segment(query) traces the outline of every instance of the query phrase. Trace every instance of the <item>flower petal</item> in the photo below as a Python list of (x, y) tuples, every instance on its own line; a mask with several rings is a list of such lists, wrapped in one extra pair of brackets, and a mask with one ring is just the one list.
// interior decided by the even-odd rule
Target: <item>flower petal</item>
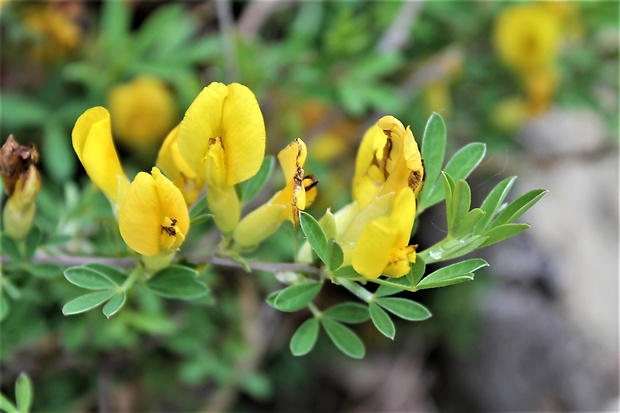
[(119, 228), (122, 238), (129, 247), (140, 254), (150, 256), (160, 254), (161, 218), (162, 214), (160, 209), (159, 196), (152, 177), (149, 173), (139, 172), (129, 187), (119, 211)]
[(118, 205), (122, 200), (123, 195), (129, 184), (123, 171), (112, 139), (109, 111), (102, 107), (94, 107), (83, 113), (77, 120), (72, 133), (73, 148), (90, 178), (106, 195), (111, 202)]
[(386, 267), (392, 254), (392, 247), (397, 236), (397, 229), (390, 218), (385, 217), (374, 221), (366, 225), (352, 252), (351, 258), (353, 267), (357, 272), (365, 277), (374, 279), (380, 276)]
[(229, 94), (229, 91), (225, 84), (213, 82), (202, 90), (186, 112), (184, 118), (181, 123), (177, 140), (179, 151), (181, 155), (189, 167), (202, 179), (206, 179), (206, 174), (204, 162), (206, 156), (209, 150), (210, 140), (222, 136), (222, 112), (225, 100)]
[(183, 241), (189, 229), (189, 216), (185, 202), (179, 189), (174, 186), (171, 181), (161, 174), (158, 168), (153, 168), (151, 175), (144, 172), (139, 172), (129, 187), (119, 211), (119, 227), (122, 238), (130, 248), (143, 255), (151, 256), (176, 250)]
[(263, 117), (256, 98), (249, 88), (237, 83), (228, 85), (228, 96), (224, 103), (221, 120), (222, 130), (222, 141), (225, 149), (227, 177), (227, 184), (232, 185), (246, 180), (255, 175), (258, 171), (263, 161), (265, 149), (265, 141), (266, 135)]

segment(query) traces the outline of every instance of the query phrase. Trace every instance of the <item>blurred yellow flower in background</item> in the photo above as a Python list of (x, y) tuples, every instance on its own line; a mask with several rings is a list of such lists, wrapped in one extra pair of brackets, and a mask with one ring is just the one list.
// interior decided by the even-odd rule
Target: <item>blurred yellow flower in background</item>
[(516, 73), (526, 94), (524, 105), (525, 112), (530, 115), (537, 115), (543, 113), (549, 108), (559, 84), (559, 77), (557, 67), (557, 60), (564, 35), (574, 29), (576, 9), (562, 2), (542, 2), (540, 3), (519, 4), (506, 7), (496, 21), (493, 38), (497, 52), (504, 63)]
[(312, 176), (306, 176), (303, 169), (307, 154), (306, 144), (299, 138), (292, 142), (277, 155), (285, 176), (286, 185), (284, 189), (278, 192), (266, 203), (251, 212), (241, 220), (233, 235), (235, 243), (243, 247), (257, 245), (278, 229), (282, 222), (287, 220), (293, 223), (295, 227), (298, 225), (301, 211), (310, 206), (316, 197), (317, 193), (317, 183)]
[(30, 5), (24, 10), (22, 20), (24, 25), (33, 37), (31, 41), (27, 43), (26, 52), (34, 59), (43, 63), (48, 63), (60, 61), (65, 59), (78, 48), (82, 37), (82, 32), (78, 24), (66, 14), (61, 12), (52, 4), (48, 2), (37, 3)]
[(108, 105), (114, 122), (113, 127), (115, 136), (122, 142), (134, 148), (141, 149), (147, 147), (158, 146), (177, 121), (176, 105), (174, 96), (165, 83), (157, 78), (150, 76), (140, 76), (127, 83), (115, 86), (108, 94)]
[(561, 38), (560, 21), (551, 8), (539, 3), (519, 4), (511, 6), (505, 8), (496, 21), (493, 36), (494, 43), (501, 59), (508, 66), (518, 71), (528, 71), (553, 65), (558, 54)]
[(231, 233), (239, 222), (240, 216), (240, 203), (234, 185), (249, 179), (257, 173), (263, 161), (266, 135), (263, 117), (256, 98), (250, 89), (238, 83), (227, 85), (221, 83), (213, 82), (200, 93), (188, 109), (181, 123), (177, 140), (179, 152), (187, 164), (199, 178), (205, 181), (207, 186), (207, 200), (217, 226), (225, 233)]

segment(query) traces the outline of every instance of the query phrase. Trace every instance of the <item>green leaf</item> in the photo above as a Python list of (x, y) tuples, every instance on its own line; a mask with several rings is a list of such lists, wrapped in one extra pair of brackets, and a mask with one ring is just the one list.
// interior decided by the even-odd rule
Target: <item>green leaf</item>
[(461, 262), (446, 266), (430, 274), (419, 282), (416, 287), (418, 289), (424, 289), (441, 287), (466, 281), (474, 280), (473, 272), (483, 267), (488, 265), (483, 259), (470, 259)]
[(31, 260), (41, 242), (42, 238), (42, 233), (37, 227), (33, 227), (27, 235), (25, 239), (25, 252), (24, 256), (27, 261)]
[(90, 263), (85, 265), (85, 267), (92, 269), (106, 276), (111, 280), (117, 285), (121, 286), (127, 279), (127, 275), (117, 269), (103, 264), (97, 263)]
[(452, 198), (453, 221), (451, 226), (449, 226), (449, 230), (452, 234), (468, 212), (471, 205), (471, 192), (469, 186), (466, 181), (461, 179), (456, 182)]
[(426, 263), (431, 263), (444, 261), (462, 256), (475, 250), (486, 241), (487, 236), (469, 235), (460, 238), (442, 241), (423, 251), (418, 254), (417, 257), (422, 257)]
[(478, 222), (487, 214), (479, 208), (474, 208), (465, 215), (460, 222), (456, 224), (453, 234), (454, 238), (459, 238), (470, 232), (477, 222)]
[(146, 283), (147, 287), (159, 295), (168, 298), (193, 299), (205, 295), (208, 291), (208, 287), (197, 279), (197, 271), (189, 267), (178, 265), (172, 265), (155, 273)]
[(19, 413), (16, 407), (15, 406), (7, 397), (0, 393), (0, 410), (1, 410), (8, 413)]
[(333, 276), (339, 278), (346, 278), (361, 277), (361, 275), (355, 271), (355, 269), (350, 265), (346, 265), (348, 266), (341, 267), (337, 270), (333, 272)]
[(18, 248), (13, 239), (4, 234), (2, 234), (0, 239), (1, 243), (0, 247), (2, 248), (2, 252), (11, 259), (16, 262), (20, 262), (22, 260), (22, 256)]
[(290, 343), (290, 350), (294, 356), (301, 356), (310, 352), (314, 346), (317, 340), (319, 331), (319, 320), (313, 317), (305, 321), (296, 331), (292, 337)]
[(266, 299), (267, 304), (272, 307), (275, 308), (275, 301), (277, 297), (284, 289), (283, 289), (272, 292), (268, 295)]
[(291, 286), (283, 290), (276, 298), (273, 305), (280, 311), (289, 312), (297, 311), (307, 306), (316, 296), (319, 292), (322, 286), (320, 283), (312, 281), (305, 283)]
[(403, 291), (406, 287), (406, 286), (399, 287), (391, 285), (381, 284), (378, 289), (377, 289), (373, 295), (376, 297), (380, 297), (392, 295)]
[[(373, 295), (376, 297), (391, 295), (403, 291), (403, 290), (411, 288), (412, 284), (409, 283), (408, 277), (403, 277), (399, 278), (386, 280), (381, 280), (383, 281)], [(371, 282), (375, 282), (375, 280), (370, 280)]]
[(64, 273), (65, 278), (71, 283), (75, 285), (83, 288), (95, 290), (114, 289), (118, 287), (114, 282), (105, 275), (89, 267), (72, 267), (65, 270)]
[(120, 292), (111, 298), (104, 306), (102, 310), (103, 314), (108, 318), (114, 315), (122, 308), (125, 303), (126, 299), (126, 292)]
[(350, 329), (339, 323), (328, 318), (324, 318), (320, 321), (328, 335), (337, 348), (341, 350), (345, 354), (353, 358), (360, 359), (364, 357), (365, 351), (364, 345), (360, 338)]
[(446, 166), (444, 170), (447, 173), (455, 180), (466, 179), (475, 168), (477, 167), (484, 157), (486, 152), (486, 144), (475, 142), (465, 146), (455, 153)]
[(129, 4), (123, 1), (109, 0), (105, 0), (103, 6), (100, 31), (103, 35), (105, 37), (108, 48), (113, 53), (115, 47), (120, 47), (125, 45), (129, 37), (128, 34), (130, 27), (130, 21)]
[(334, 320), (352, 324), (362, 323), (368, 320), (370, 316), (367, 306), (359, 303), (350, 302), (346, 302), (334, 306), (330, 308), (323, 313), (323, 316)]
[(418, 204), (418, 210), (422, 210), (429, 206), (427, 203), (429, 196), (436, 182), (443, 164), (445, 154), (446, 140), (446, 127), (443, 118), (437, 113), (433, 113), (426, 124), (423, 136), (421, 148), (421, 156), (424, 161), (424, 165), (426, 176), (425, 184), (419, 196)]
[(421, 321), (431, 317), (430, 311), (424, 306), (414, 301), (408, 299), (396, 297), (389, 297), (387, 298), (383, 298), (375, 299), (376, 303), (397, 316), (410, 321)]
[(178, 21), (183, 20), (183, 7), (179, 4), (170, 4), (158, 8), (150, 14), (146, 21), (141, 25), (139, 29), (134, 35), (133, 52), (141, 56), (150, 48), (157, 47), (157, 40), (162, 34), (162, 28), (172, 27), (176, 25)]
[(487, 237), (486, 241), (478, 248), (483, 248), (496, 243), (502, 241), (519, 233), (531, 227), (529, 224), (517, 223), (518, 224), (511, 223), (513, 224), (504, 224), (490, 229), (483, 234)]
[(10, 309), (10, 305), (8, 299), (4, 294), (0, 294), (0, 322), (6, 318), (8, 314)]
[(316, 253), (321, 261), (328, 264), (328, 241), (322, 229), (316, 219), (302, 210), (300, 218), (300, 222), (302, 230), (311, 247)]
[(426, 264), (423, 258), (418, 255), (416, 259), (415, 263), (411, 264), (411, 268), (409, 273), (407, 274), (407, 278), (411, 286), (416, 286), (423, 277), (426, 270)]
[(328, 266), (331, 271), (335, 271), (342, 265), (343, 261), (343, 252), (339, 244), (334, 240), (330, 238), (328, 245)]
[(33, 393), (32, 384), (30, 378), (25, 373), (21, 373), (18, 378), (15, 385), (15, 391), (17, 408), (20, 413), (24, 413), (29, 412), (32, 406)]
[(111, 298), (112, 296), (116, 294), (116, 290), (105, 290), (80, 296), (66, 303), (63, 307), (62, 311), (64, 315), (71, 315), (85, 312), (100, 305)]
[(205, 198), (204, 196), (194, 203), (190, 211), (190, 220), (192, 220), (196, 218), (206, 212), (208, 208), (206, 197)]
[[(473, 170), (474, 170), (484, 157), (486, 150), (486, 146), (481, 143), (471, 143), (460, 149), (449, 161), (444, 170), (453, 180), (457, 181), (461, 179), (466, 179)], [(440, 185), (436, 184), (432, 189), (424, 206), (427, 208), (434, 205), (444, 199), (445, 194)]]
[(491, 229), (499, 226), (499, 225), (512, 223), (539, 201), (547, 192), (546, 190), (533, 190), (521, 196), (510, 203), (497, 217), (491, 224), (489, 228)]
[(50, 263), (43, 263), (41, 264), (30, 265), (27, 270), (36, 277), (41, 278), (48, 279), (55, 278), (64, 273), (59, 265)]
[(373, 301), (369, 305), (369, 312), (373, 323), (378, 330), (384, 335), (389, 338), (393, 340), (395, 335), (395, 327), (393, 322), (387, 313)]
[(516, 179), (514, 176), (506, 179), (501, 182), (487, 195), (480, 208), (482, 210), (487, 214), (479, 221), (476, 224), (473, 232), (476, 234), (482, 233), (486, 228), (499, 210), (505, 198), (512, 187)]
[(259, 170), (256, 175), (241, 184), (242, 202), (246, 203), (252, 200), (261, 190), (272, 173), (275, 165), (275, 157), (270, 155), (265, 157), (263, 162)]
[(1, 122), (5, 130), (11, 130), (22, 129), (29, 126), (38, 126), (44, 124), (45, 120), (49, 115), (49, 110), (44, 104), (35, 97), (27, 97), (22, 95), (3, 93), (1, 100), (2, 109), (0, 115)]
[(213, 218), (213, 214), (207, 213), (208, 214), (203, 214), (199, 215), (194, 218), (191, 219), (191, 226), (194, 226), (210, 220)]

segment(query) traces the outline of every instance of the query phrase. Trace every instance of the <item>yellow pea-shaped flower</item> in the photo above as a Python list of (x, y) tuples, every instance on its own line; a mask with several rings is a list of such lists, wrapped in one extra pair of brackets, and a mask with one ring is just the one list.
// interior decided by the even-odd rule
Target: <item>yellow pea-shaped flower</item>
[(129, 182), (122, 169), (112, 138), (110, 118), (108, 111), (102, 107), (94, 107), (83, 113), (77, 120), (72, 133), (72, 139), (73, 147), (79, 159), (90, 178), (97, 187), (101, 189), (114, 206), (116, 211), (127, 189)]
[(158, 168), (154, 167), (150, 174), (141, 171), (129, 186), (119, 211), (119, 227), (122, 238), (131, 249), (145, 256), (154, 256), (162, 254), (174, 253), (184, 241), (189, 229), (189, 215), (182, 193), (169, 179), (164, 176)]
[(244, 217), (236, 228), (233, 235), (234, 242), (243, 247), (252, 246), (258, 244), (278, 229), (281, 224), (287, 220), (298, 226), (301, 211), (312, 204), (317, 194), (317, 181), (311, 176), (305, 176), (303, 168), (307, 154), (306, 144), (299, 138), (293, 141), (278, 154), (278, 159), (285, 175), (286, 185), (282, 190), (278, 192), (266, 203), (262, 205)]
[(407, 187), (413, 190), (416, 196), (421, 191), (424, 179), (424, 169), (420, 153), (417, 144), (409, 127), (405, 128), (401, 122), (392, 116), (384, 116), (365, 133), (357, 155), (352, 191), (354, 200), (358, 201), (362, 209), (375, 198), (386, 194), (399, 192), (402, 188)]
[(208, 189), (207, 199), (216, 224), (225, 233), (231, 233), (238, 223), (240, 216), (240, 204), (233, 186), (250, 178), (257, 173), (263, 161), (265, 148), (265, 129), (263, 117), (254, 94), (245, 86), (235, 83), (228, 85), (215, 82), (204, 88), (188, 109), (181, 123), (177, 139), (179, 152), (187, 164), (199, 178), (205, 181)]

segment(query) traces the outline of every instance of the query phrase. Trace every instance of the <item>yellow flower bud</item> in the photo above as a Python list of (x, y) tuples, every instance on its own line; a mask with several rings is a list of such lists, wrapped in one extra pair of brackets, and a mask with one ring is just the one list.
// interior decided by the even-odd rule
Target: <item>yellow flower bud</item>
[(171, 92), (163, 82), (153, 76), (140, 76), (128, 83), (114, 87), (108, 95), (108, 105), (111, 115), (114, 120), (113, 129), (116, 137), (124, 143), (135, 148), (140, 149), (153, 145), (158, 145), (172, 128), (177, 120), (176, 106), (174, 98)]
[(34, 145), (20, 146), (11, 135), (0, 151), (0, 172), (5, 189), (9, 197), (3, 211), (4, 232), (13, 239), (19, 240), (25, 237), (32, 227), (36, 208), (35, 200), (41, 188), (41, 180), (40, 175), (35, 165), (38, 161), (38, 153)]
[(285, 188), (275, 194), (269, 201), (248, 214), (239, 224), (234, 231), (233, 238), (236, 243), (243, 247), (252, 246), (261, 242), (278, 229), (285, 220), (292, 222), (295, 227), (299, 224), (300, 212), (310, 205), (315, 199), (317, 192), (317, 181), (311, 176), (305, 176), (303, 168), (307, 154), (306, 144), (298, 137), (278, 154), (279, 161), (284, 173), (286, 182)]

